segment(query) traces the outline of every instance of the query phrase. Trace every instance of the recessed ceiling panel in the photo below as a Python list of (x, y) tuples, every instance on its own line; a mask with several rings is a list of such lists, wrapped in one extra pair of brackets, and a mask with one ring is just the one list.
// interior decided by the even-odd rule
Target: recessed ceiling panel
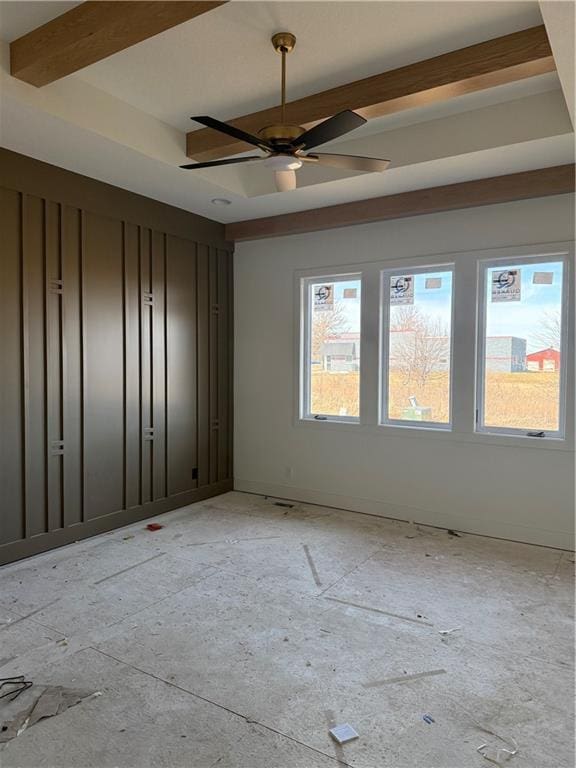
[(297, 38), (296, 46), (288, 61), (288, 100), (297, 98), (475, 43), (542, 23), (538, 4), (533, 2), (232, 2), (84, 69), (77, 76), (183, 131), (195, 129), (188, 119), (192, 114), (208, 114), (221, 119), (227, 119), (274, 105), (279, 99), (280, 60), (269, 40), (273, 33), (284, 30), (293, 32)]

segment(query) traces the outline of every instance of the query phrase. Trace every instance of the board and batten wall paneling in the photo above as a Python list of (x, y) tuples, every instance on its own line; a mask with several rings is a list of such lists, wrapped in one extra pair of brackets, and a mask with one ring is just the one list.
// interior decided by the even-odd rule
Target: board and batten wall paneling
[(51, 458), (51, 446), (48, 442), (48, 435), (52, 436), (58, 446), (63, 439), (63, 416), (62, 387), (64, 346), (62, 342), (62, 289), (61, 206), (49, 200), (45, 207), (45, 295), (44, 308), (45, 312), (46, 420), (46, 456), (50, 457), (46, 462), (46, 498), (47, 530), (53, 530), (63, 527), (63, 453), (55, 448), (55, 459)]
[[(114, 216), (101, 198), (108, 194), (108, 186), (78, 176), (78, 206), (70, 204), (76, 175), (53, 168), (57, 180), (64, 174), (66, 194), (58, 200), (50, 166), (0, 150), (0, 160), (8, 159), (13, 176), (0, 186), (1, 268), (0, 288), (1, 420), (0, 559), (1, 564), (231, 490), (232, 255), (223, 238), (221, 225), (214, 224), (214, 238), (204, 239), (213, 224), (194, 216), (145, 200), (140, 208), (138, 196), (115, 189), (120, 204), (127, 195), (126, 207), (119, 206)], [(21, 167), (26, 171), (37, 166), (47, 186), (46, 197), (39, 193), (37, 175), (30, 184), (14, 171)]]

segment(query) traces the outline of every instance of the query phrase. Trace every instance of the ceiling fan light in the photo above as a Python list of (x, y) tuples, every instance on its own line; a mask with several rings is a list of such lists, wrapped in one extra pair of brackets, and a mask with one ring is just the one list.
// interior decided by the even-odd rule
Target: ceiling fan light
[(274, 174), (276, 189), (280, 192), (284, 192), (296, 189), (297, 185), (296, 180), (296, 174), (294, 170), (289, 170), (287, 171), (275, 171)]
[(289, 155), (274, 155), (264, 160), (263, 164), (268, 167), (277, 172), (294, 171), (302, 167), (302, 162), (299, 158)]

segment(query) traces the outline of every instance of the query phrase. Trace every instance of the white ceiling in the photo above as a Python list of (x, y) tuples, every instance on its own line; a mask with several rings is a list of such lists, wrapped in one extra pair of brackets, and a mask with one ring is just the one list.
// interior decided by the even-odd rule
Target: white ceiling
[(288, 99), (293, 99), (433, 56), (486, 39), (542, 23), (537, 3), (513, 2), (233, 2), (157, 36), (81, 71), (80, 78), (182, 130), (190, 130), (189, 115), (210, 114), (225, 120), (279, 103), (280, 59), (269, 41), (272, 33), (285, 29), (297, 36), (296, 48), (288, 59)]
[[(573, 156), (573, 131), (556, 73), (375, 120), (346, 140), (332, 144), (339, 151), (388, 157), (393, 161), (388, 173), (353, 175), (307, 168), (299, 173), (299, 190), (274, 194), (269, 170), (256, 166), (185, 172), (176, 167), (185, 160), (185, 131), (191, 129), (190, 114), (209, 114), (224, 120), (276, 104), (278, 97), (279, 59), (268, 42), (272, 33), (284, 28), (297, 34), (297, 46), (289, 60), (288, 94), (291, 99), (543, 22), (537, 2), (242, 2), (237, 0), (109, 58), (40, 90), (9, 77), (7, 42), (77, 4), (47, 1), (43, 2), (0, 2), (0, 37), (3, 41), (0, 129), (3, 146), (223, 221), (260, 217), (442, 183), (568, 162)], [(212, 197), (227, 197), (233, 204), (221, 209), (209, 204)]]

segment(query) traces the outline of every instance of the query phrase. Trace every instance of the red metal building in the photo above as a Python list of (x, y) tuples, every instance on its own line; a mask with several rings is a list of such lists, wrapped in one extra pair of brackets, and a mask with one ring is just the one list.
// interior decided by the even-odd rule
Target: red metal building
[(539, 371), (558, 371), (560, 368), (560, 352), (552, 347), (548, 347), (548, 348), (526, 355), (527, 366), (528, 370)]

